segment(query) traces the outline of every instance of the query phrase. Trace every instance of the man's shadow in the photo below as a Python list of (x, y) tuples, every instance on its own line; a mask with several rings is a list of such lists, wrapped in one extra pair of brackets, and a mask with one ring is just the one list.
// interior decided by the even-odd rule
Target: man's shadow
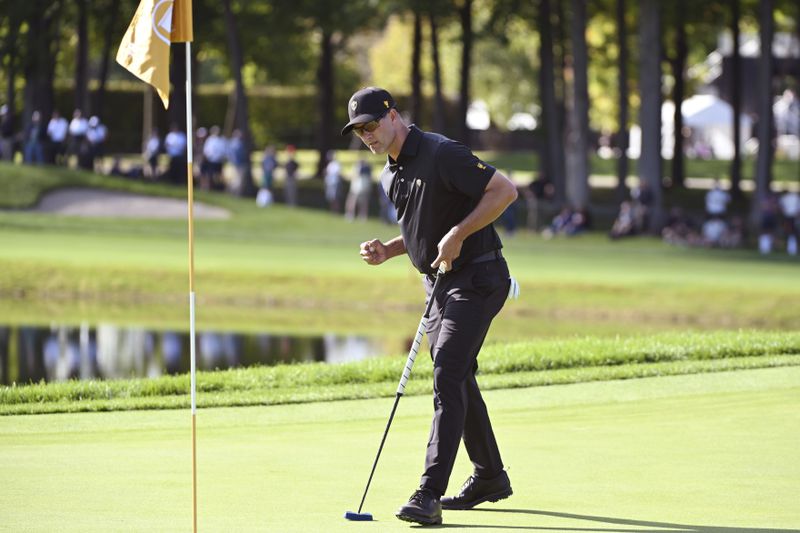
[(800, 529), (754, 528), (728, 527), (718, 526), (682, 524), (586, 515), (539, 510), (517, 509), (473, 509), (474, 512), (491, 513), (507, 513), (554, 517), (623, 526), (619, 528), (591, 527), (591, 523), (584, 527), (522, 526), (483, 524), (485, 525), (447, 523), (437, 526), (423, 526), (429, 529), (475, 529), (498, 530), (549, 531), (595, 532), (612, 533), (800, 533)]

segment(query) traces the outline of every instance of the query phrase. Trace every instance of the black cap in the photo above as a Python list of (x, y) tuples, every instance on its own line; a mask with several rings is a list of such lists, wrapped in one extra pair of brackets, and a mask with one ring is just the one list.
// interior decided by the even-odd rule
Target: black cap
[(350, 120), (342, 130), (340, 134), (345, 135), (351, 131), (354, 125), (369, 122), (382, 116), (390, 109), (396, 107), (396, 104), (390, 93), (384, 89), (373, 87), (366, 87), (354, 93), (348, 103), (348, 112)]

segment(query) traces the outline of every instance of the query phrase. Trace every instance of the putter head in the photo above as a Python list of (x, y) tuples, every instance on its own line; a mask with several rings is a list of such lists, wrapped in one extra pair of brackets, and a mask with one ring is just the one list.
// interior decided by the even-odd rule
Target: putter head
[(371, 513), (359, 513), (347, 511), (344, 516), (347, 520), (356, 521), (372, 521), (373, 519)]

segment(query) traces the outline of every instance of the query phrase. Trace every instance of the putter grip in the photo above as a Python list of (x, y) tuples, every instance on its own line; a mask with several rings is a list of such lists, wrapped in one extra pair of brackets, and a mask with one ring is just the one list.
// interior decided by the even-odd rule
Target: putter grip
[(415, 360), (417, 354), (426, 328), (428, 318), (424, 315), (421, 320), (418, 328), (407, 359), (406, 364), (397, 389), (397, 394), (402, 395), (404, 394), (405, 387), (411, 373)]

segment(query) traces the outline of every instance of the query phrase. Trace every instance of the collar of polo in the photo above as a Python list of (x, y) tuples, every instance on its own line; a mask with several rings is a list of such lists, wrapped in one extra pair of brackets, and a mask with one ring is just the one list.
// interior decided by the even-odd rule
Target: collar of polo
[[(420, 143), (422, 139), (422, 131), (415, 125), (413, 124), (409, 126), (409, 132), (402, 146), (398, 159), (402, 157), (412, 157), (417, 155)], [(395, 165), (398, 163), (391, 156), (387, 156), (390, 165)]]

